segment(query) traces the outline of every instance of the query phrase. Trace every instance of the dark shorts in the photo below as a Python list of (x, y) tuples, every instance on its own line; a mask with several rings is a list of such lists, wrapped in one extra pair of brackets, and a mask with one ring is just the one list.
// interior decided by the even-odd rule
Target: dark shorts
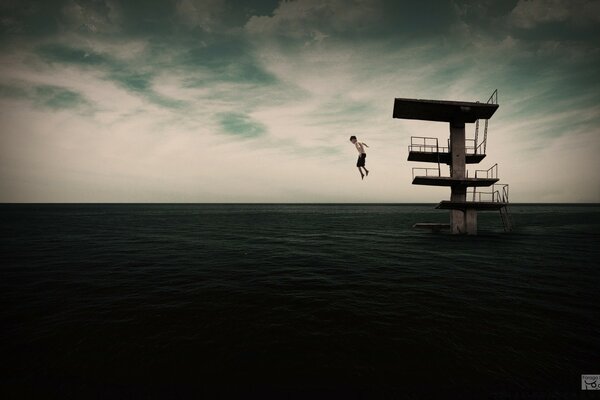
[(364, 167), (365, 165), (366, 153), (363, 153), (359, 155), (356, 166), (359, 167)]

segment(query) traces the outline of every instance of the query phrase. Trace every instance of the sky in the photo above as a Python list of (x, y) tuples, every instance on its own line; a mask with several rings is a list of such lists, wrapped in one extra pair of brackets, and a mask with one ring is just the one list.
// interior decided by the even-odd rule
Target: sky
[[(412, 168), (434, 166), (406, 161), (412, 136), (437, 137), (442, 144), (448, 137), (448, 123), (392, 119), (395, 97), (485, 102), (497, 88), (499, 107), (488, 126), (487, 157), (470, 171), (498, 164), (499, 182), (510, 184), (510, 202), (600, 202), (600, 0), (470, 0), (436, 1), (343, 0), (245, 1), (223, 0), (122, 1), (112, 0), (2, 0), (0, 8), (0, 202), (399, 202), (435, 202), (449, 198), (450, 188), (411, 185)], [(367, 166), (372, 173), (362, 182), (356, 166), (357, 151), (348, 140), (351, 134), (368, 144)], [(467, 124), (467, 137), (474, 136), (474, 124)]]

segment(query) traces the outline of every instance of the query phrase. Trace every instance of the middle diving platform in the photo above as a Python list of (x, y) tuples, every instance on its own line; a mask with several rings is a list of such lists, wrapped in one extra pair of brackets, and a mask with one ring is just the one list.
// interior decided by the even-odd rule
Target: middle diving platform
[[(447, 146), (440, 146), (437, 138), (433, 137), (411, 136), (411, 143), (408, 147), (408, 161), (436, 163), (440, 163), (448, 165), (452, 163), (449, 140)], [(465, 139), (465, 164), (479, 164), (486, 156), (485, 152), (486, 138), (478, 144), (476, 142), (478, 139), (478, 127), (476, 138), (472, 139)]]
[(491, 186), (499, 181), (498, 174), (498, 165), (496, 164), (487, 170), (475, 170), (475, 177), (469, 177), (467, 171), (465, 177), (455, 176), (441, 176), (441, 168), (413, 168), (413, 179), (412, 184), (421, 185), (437, 186), (458, 187), (466, 188), (469, 187), (487, 187)]

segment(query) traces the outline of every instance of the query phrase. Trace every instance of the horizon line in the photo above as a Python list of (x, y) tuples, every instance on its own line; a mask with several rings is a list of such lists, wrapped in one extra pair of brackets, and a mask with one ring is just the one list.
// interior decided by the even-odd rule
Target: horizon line
[[(0, 202), (0, 205), (174, 205), (178, 204), (183, 205), (436, 205), (440, 202)], [(600, 202), (517, 202), (508, 204), (511, 205), (600, 205)]]

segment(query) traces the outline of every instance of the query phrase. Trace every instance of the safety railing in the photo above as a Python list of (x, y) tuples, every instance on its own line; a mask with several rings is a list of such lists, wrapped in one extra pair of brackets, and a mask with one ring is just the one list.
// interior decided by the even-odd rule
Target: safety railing
[(486, 170), (476, 170), (475, 173), (475, 178), (498, 179), (498, 165), (497, 163), (493, 165), (493, 166)]
[(477, 148), (475, 139), (465, 139), (465, 153), (468, 154), (477, 154)]
[(478, 191), (476, 187), (470, 188), (467, 191), (467, 198), (472, 198), (472, 201), (483, 202), (494, 202), (509, 203), (509, 184), (495, 184), (491, 186), (489, 191)]
[[(467, 138), (465, 141), (465, 153), (469, 155), (484, 154), (484, 143), (477, 144), (477, 138), (471, 139)], [(448, 152), (451, 146), (449, 138), (447, 141), (448, 147), (440, 147), (440, 152)], [(415, 151), (422, 151), (420, 150), (412, 150)]]
[(474, 155), (475, 154), (485, 154), (486, 148), (486, 141), (484, 141), (475, 147)]
[(439, 177), (441, 176), (440, 169), (438, 168), (428, 168), (414, 167), (416, 168), (412, 168), (412, 175), (413, 181), (416, 176), (423, 177), (421, 176), (430, 177), (428, 176), (435, 177)]
[(411, 143), (408, 148), (409, 152), (413, 151), (416, 152), (429, 152), (433, 153), (438, 152), (448, 152), (450, 148), (446, 147), (440, 147), (438, 142), (438, 138), (432, 137), (427, 137), (411, 136)]
[[(488, 123), (488, 119), (484, 119), (484, 125), (483, 140), (477, 145), (479, 137), (479, 120), (476, 121), (475, 128), (475, 136), (476, 150), (475, 154), (486, 154), (487, 141)], [(496, 88), (485, 104), (498, 104), (498, 91)]]
[(485, 130), (484, 139), (479, 143), (478, 144), (479, 136), (479, 120), (477, 120), (475, 126), (475, 130), (474, 139), (466, 139), (469, 140), (473, 140), (474, 142), (474, 146), (475, 150), (474, 150), (473, 154), (485, 154), (486, 150), (487, 136), (487, 120), (485, 120)]
[[(448, 152), (450, 148), (439, 147), (438, 139), (433, 137), (427, 137), (411, 136), (411, 143), (409, 147), (409, 152), (413, 151), (424, 152), (429, 152), (437, 155), (437, 165), (438, 163), (437, 171), (439, 177), (441, 173), (440, 151), (444, 152)], [(413, 180), (414, 178), (414, 170), (413, 172)]]
[(487, 101), (486, 103), (489, 104), (498, 104), (498, 89), (495, 89), (491, 96), (490, 97)]
[(509, 202), (509, 185), (507, 184), (503, 184), (501, 185), (497, 185), (501, 187), (502, 193), (501, 191), (502, 197), (502, 202), (507, 203)]

